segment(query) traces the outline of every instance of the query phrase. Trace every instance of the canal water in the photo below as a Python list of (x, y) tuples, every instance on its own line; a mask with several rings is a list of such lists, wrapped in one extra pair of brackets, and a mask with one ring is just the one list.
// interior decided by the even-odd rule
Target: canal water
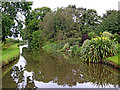
[(30, 52), (26, 45), (22, 45), (24, 46), (20, 46), (20, 57), (16, 62), (12, 64), (12, 68), (9, 67), (3, 68), (2, 84), (2, 88), (119, 88), (120, 84), (119, 81), (119, 75), (118, 72), (120, 71), (110, 66), (105, 65), (101, 64), (89, 64), (82, 62), (79, 58), (71, 57), (65, 56), (67, 55), (55, 55), (41, 51), (35, 51), (37, 50), (31, 51)]

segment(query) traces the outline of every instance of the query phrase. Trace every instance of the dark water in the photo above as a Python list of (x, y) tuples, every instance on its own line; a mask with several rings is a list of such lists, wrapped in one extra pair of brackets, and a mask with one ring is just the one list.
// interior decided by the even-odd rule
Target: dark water
[(71, 58), (65, 55), (63, 56), (59, 56), (50, 54), (40, 51), (35, 51), (29, 52), (27, 48), (22, 48), (28, 46), (21, 46), (20, 48), (21, 53), (19, 61), (13, 65), (11, 69), (3, 76), (2, 81), (2, 88), (119, 88), (119, 85), (120, 87), (118, 76), (119, 78), (118, 71), (120, 71), (112, 67), (103, 65), (104, 64), (87, 64), (83, 62), (81, 62), (81, 60), (77, 58)]

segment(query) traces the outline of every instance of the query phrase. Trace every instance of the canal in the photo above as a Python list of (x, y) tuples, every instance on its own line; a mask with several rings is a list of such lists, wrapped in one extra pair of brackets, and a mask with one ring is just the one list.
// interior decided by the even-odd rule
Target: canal
[(119, 88), (120, 84), (118, 78), (120, 77), (118, 73), (119, 71), (118, 69), (102, 64), (88, 64), (83, 62), (78, 58), (72, 57), (68, 59), (65, 58), (68, 56), (56, 55), (52, 54), (41, 51), (35, 51), (37, 50), (31, 51), (30, 52), (26, 45), (22, 45), (24, 46), (20, 46), (20, 58), (10, 65), (3, 68), (2, 84), (2, 88)]

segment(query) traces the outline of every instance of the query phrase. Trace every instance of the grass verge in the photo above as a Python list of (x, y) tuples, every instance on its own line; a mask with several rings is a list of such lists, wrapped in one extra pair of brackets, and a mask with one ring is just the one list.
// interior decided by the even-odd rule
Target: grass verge
[(117, 55), (107, 58), (107, 61), (111, 61), (118, 65), (120, 65), (120, 61), (119, 56), (120, 54), (117, 54)]
[(110, 61), (110, 60), (115, 63), (115, 64), (120, 65), (120, 59), (119, 61), (118, 57), (120, 54), (118, 55), (107, 58), (109, 59), (106, 60)]
[(2, 63), (2, 66), (0, 66), (1, 67), (7, 64), (17, 58), (20, 54), (20, 50), (18, 46), (19, 43), (15, 43), (11, 45), (6, 49), (2, 51), (0, 51), (1, 54), (2, 52), (2, 56), (0, 56), (0, 63)]
[(118, 46), (118, 54), (114, 56), (110, 57), (107, 58), (107, 61), (111, 61), (115, 64), (119, 66), (120, 66), (120, 44), (116, 45)]

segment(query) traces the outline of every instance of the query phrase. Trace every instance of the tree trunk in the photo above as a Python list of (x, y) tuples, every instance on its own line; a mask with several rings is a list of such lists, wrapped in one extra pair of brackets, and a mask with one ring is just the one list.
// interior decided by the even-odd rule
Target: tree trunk
[(7, 41), (5, 39), (5, 35), (2, 35), (2, 42)]

